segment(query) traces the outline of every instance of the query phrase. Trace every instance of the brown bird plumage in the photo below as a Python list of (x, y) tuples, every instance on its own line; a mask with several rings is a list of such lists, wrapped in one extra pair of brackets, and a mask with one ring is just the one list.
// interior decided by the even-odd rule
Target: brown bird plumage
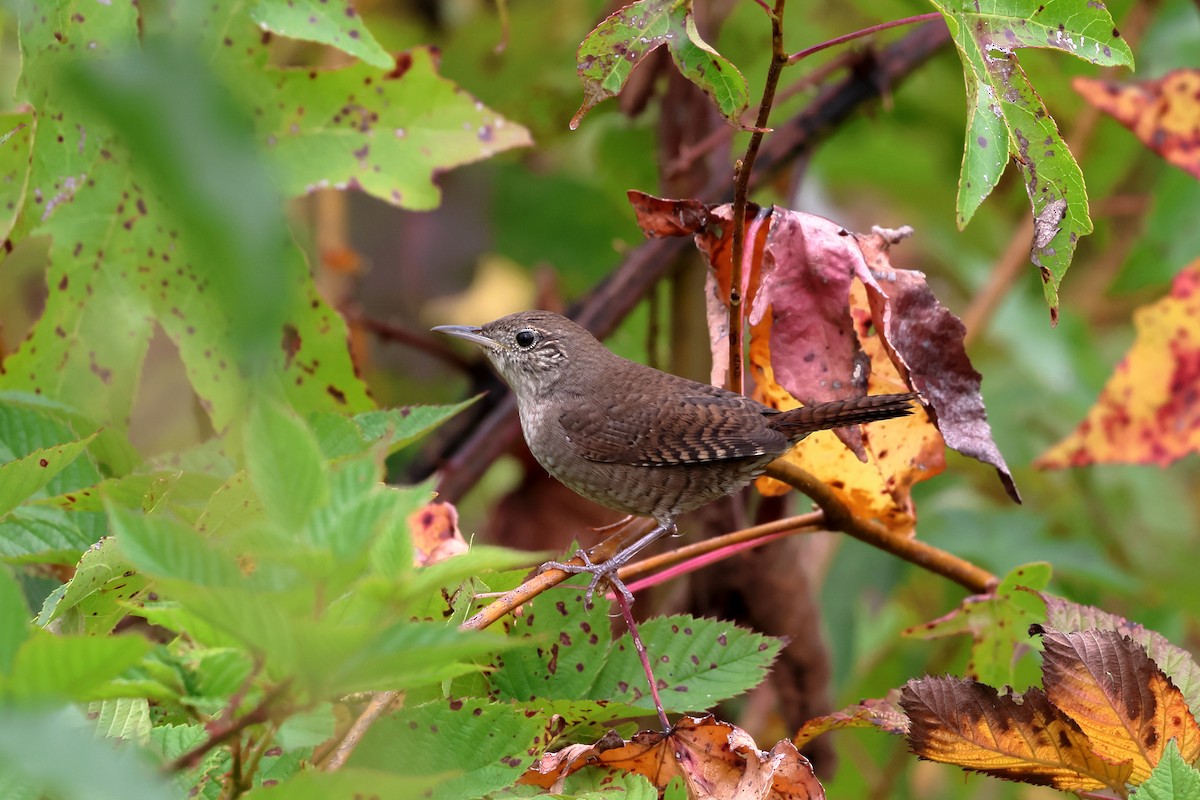
[(655, 518), (659, 527), (604, 564), (570, 569), (594, 573), (594, 582), (605, 576), (623, 591), (614, 571), (656, 538), (673, 529), (675, 517), (742, 488), (764, 471), (767, 465), (811, 432), (907, 415), (916, 394), (896, 394), (852, 398), (781, 412), (736, 393), (666, 373), (615, 355), (583, 328), (559, 315), (543, 311), (527, 311), (503, 317), (481, 327), (441, 326), (433, 329), (478, 344), (516, 394), (524, 437), (532, 454), (549, 473), (576, 492), (604, 506), (630, 514)]

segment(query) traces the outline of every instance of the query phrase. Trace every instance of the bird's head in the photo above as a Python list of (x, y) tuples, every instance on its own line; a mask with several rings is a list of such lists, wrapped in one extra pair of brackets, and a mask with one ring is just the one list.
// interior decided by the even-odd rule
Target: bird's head
[(515, 392), (519, 399), (545, 396), (573, 369), (580, 369), (580, 363), (589, 361), (588, 356), (594, 352), (609, 353), (590, 333), (569, 319), (548, 311), (527, 311), (509, 315), (480, 326), (438, 326), (432, 330), (472, 342), (482, 347), (487, 358)]

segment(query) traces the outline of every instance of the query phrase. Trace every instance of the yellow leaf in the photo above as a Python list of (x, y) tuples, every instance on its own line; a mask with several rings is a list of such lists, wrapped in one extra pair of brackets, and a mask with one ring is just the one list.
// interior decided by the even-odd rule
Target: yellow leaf
[(1098, 400), (1078, 429), (1043, 455), (1035, 464), (1043, 468), (1077, 467), (1095, 463), (1150, 463), (1164, 466), (1185, 455), (1200, 450), (1200, 259), (1183, 269), (1175, 279), (1169, 296), (1134, 313), (1136, 341), (1109, 379)]

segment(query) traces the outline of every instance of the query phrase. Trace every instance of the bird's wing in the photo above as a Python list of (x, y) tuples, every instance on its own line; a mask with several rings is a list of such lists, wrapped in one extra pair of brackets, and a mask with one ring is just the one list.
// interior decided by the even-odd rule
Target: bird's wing
[(700, 390), (671, 396), (669, 409), (634, 391), (616, 396), (579, 398), (559, 418), (570, 445), (579, 455), (591, 461), (649, 466), (698, 463), (782, 453), (790, 444), (785, 436), (767, 426), (762, 407), (737, 395)]

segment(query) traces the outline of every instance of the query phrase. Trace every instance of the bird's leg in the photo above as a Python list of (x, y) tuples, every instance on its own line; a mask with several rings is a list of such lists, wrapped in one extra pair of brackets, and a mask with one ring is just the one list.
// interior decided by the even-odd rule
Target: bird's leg
[(630, 603), (634, 600), (632, 595), (617, 575), (618, 570), (633, 559), (639, 552), (665, 534), (676, 529), (673, 520), (665, 524), (660, 524), (643, 536), (636, 540), (607, 560), (598, 564), (594, 563), (582, 548), (575, 554), (584, 562), (581, 566), (554, 561), (547, 562), (540, 567), (539, 572), (552, 568), (575, 574), (588, 573), (593, 576), (585, 595), (585, 601), (590, 607), (597, 584), (605, 580)]

